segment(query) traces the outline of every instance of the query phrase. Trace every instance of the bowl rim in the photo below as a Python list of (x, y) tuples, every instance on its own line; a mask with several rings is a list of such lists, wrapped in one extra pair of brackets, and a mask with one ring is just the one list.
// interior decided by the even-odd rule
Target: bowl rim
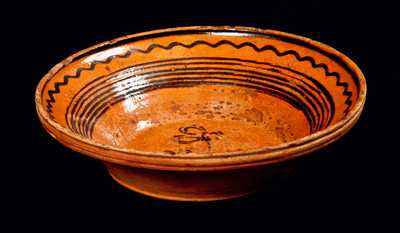
[[(36, 109), (41, 123), (51, 136), (66, 146), (84, 154), (106, 161), (124, 165), (165, 170), (220, 170), (274, 163), (287, 160), (318, 149), (338, 139), (351, 129), (360, 116), (365, 103), (367, 90), (365, 77), (357, 65), (349, 58), (335, 49), (327, 45), (309, 38), (275, 30), (236, 26), (190, 26), (161, 29), (128, 35), (97, 44), (72, 54), (54, 66), (38, 83), (35, 94)], [(240, 33), (259, 33), (271, 36), (280, 36), (295, 40), (317, 48), (342, 61), (355, 75), (359, 84), (359, 90), (358, 97), (353, 107), (344, 118), (324, 129), (301, 138), (274, 146), (258, 148), (246, 151), (213, 153), (206, 157), (199, 153), (189, 156), (170, 155), (160, 152), (151, 152), (121, 148), (99, 143), (75, 133), (51, 119), (42, 102), (41, 92), (47, 82), (60, 70), (71, 63), (75, 59), (91, 51), (105, 49), (109, 46), (113, 46), (128, 39), (132, 39), (155, 35), (160, 33), (181, 32), (185, 31), (202, 31), (212, 34), (218, 31)]]

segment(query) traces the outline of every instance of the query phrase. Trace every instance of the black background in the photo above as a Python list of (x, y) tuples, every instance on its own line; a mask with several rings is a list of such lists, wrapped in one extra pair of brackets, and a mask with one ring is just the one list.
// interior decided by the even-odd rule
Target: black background
[[(397, 203), (394, 189), (398, 184), (398, 170), (395, 159), (400, 153), (393, 149), (397, 141), (395, 110), (399, 99), (396, 94), (398, 43), (396, 32), (399, 28), (396, 6), (385, 2), (296, 1), (254, 2), (247, 1), (215, 2), (153, 2), (142, 4), (136, 1), (129, 2), (87, 3), (60, 2), (55, 5), (34, 3), (17, 8), (12, 20), (4, 21), (11, 32), (9, 38), (16, 44), (10, 47), (14, 59), (23, 59), (12, 76), (21, 90), (16, 98), (20, 98), (20, 103), (25, 103), (20, 114), (21, 119), (9, 137), (13, 141), (23, 135), (23, 139), (14, 148), (16, 161), (10, 164), (13, 171), (10, 175), (13, 195), (27, 216), (57, 216), (67, 213), (90, 215), (94, 213), (122, 213), (135, 214), (154, 208), (195, 212), (201, 210), (209, 214), (217, 210), (230, 210), (241, 213), (254, 212), (241, 210), (248, 209), (285, 216), (295, 213), (311, 212), (322, 217), (327, 213), (340, 212), (339, 216), (348, 218), (382, 216), (390, 209), (394, 209)], [(112, 180), (101, 163), (88, 157), (79, 155), (60, 144), (48, 135), (41, 126), (35, 113), (34, 94), (37, 83), (52, 66), (73, 53), (95, 44), (121, 36), (142, 31), (187, 25), (235, 25), (274, 29), (301, 35), (323, 42), (341, 51), (357, 63), (366, 76), (368, 88), (367, 101), (363, 115), (356, 126), (343, 138), (317, 153), (299, 159), (297, 168), (288, 179), (284, 180), (273, 189), (235, 200), (202, 204), (164, 201), (151, 198), (129, 191)], [(12, 106), (18, 112), (17, 106)]]

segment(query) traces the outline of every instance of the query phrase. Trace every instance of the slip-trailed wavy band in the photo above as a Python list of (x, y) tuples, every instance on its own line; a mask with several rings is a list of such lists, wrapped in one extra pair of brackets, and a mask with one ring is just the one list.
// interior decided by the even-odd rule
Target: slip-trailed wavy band
[[(327, 65), (323, 63), (316, 63), (315, 59), (309, 56), (300, 57), (299, 53), (293, 50), (289, 50), (281, 52), (272, 45), (266, 45), (260, 48), (249, 42), (245, 42), (240, 44), (236, 44), (228, 40), (222, 40), (215, 43), (211, 43), (201, 40), (199, 40), (189, 44), (185, 44), (178, 42), (173, 42), (165, 46), (157, 44), (152, 44), (147, 49), (141, 50), (143, 49), (132, 48), (122, 55), (117, 55), (111, 56), (104, 60), (97, 60), (90, 63), (89, 67), (77, 68), (75, 75), (65, 75), (62, 82), (54, 82), (54, 89), (50, 89), (48, 92), (48, 96), (46, 108), (50, 118), (54, 119), (52, 112), (52, 108), (55, 101), (54, 95), (60, 93), (60, 87), (67, 85), (69, 79), (79, 78), (82, 72), (86, 70), (93, 70), (97, 64), (108, 63), (115, 58), (124, 58), (129, 57), (133, 52), (148, 53), (157, 48), (168, 50), (178, 46), (184, 47), (189, 49), (199, 45), (205, 45), (216, 48), (222, 45), (229, 45), (236, 49), (240, 49), (244, 47), (251, 47), (255, 52), (272, 51), (278, 56), (294, 56), (299, 61), (306, 61), (310, 63), (314, 69), (321, 68), (323, 69), (327, 77), (332, 77), (336, 79), (336, 86), (344, 88), (342, 93), (346, 98), (345, 103), (347, 107), (343, 113), (347, 114), (352, 104), (352, 92), (348, 90), (348, 84), (340, 80), (340, 75), (336, 72), (330, 72)], [(310, 123), (312, 132), (321, 127), (317, 126), (313, 125), (321, 123), (315, 123), (316, 119), (308, 108), (304, 108), (304, 112)], [(83, 134), (89, 136), (87, 132)], [(274, 94), (270, 92), (269, 94)], [(317, 115), (321, 113), (316, 113)]]

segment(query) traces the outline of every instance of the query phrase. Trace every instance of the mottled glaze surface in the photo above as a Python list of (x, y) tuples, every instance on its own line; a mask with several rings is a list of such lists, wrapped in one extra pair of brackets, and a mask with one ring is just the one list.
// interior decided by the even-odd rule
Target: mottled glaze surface
[(365, 100), (366, 88), (365, 79), (355, 64), (334, 49), (309, 39), (281, 32), (240, 27), (190, 27), (161, 30), (124, 37), (89, 48), (72, 56), (52, 69), (40, 83), (37, 90), (36, 99), (39, 115), (45, 128), (60, 141), (73, 149), (106, 161), (134, 167), (143, 167), (167, 170), (208, 170), (252, 166), (285, 160), (316, 149), (337, 139), (351, 127), (359, 116)]

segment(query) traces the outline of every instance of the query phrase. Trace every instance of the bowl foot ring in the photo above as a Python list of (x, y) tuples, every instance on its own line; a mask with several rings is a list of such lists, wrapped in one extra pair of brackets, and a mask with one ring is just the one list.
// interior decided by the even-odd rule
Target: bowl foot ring
[[(267, 188), (269, 179), (264, 176), (260, 176), (260, 174), (269, 174), (263, 169), (247, 169), (240, 171), (228, 171), (196, 172), (162, 171), (128, 167), (114, 164), (106, 163), (106, 166), (111, 176), (116, 182), (133, 191), (156, 198), (168, 200), (179, 201), (198, 202), (223, 200), (236, 198), (251, 194), (260, 190)], [(273, 173), (277, 172), (274, 168)]]

